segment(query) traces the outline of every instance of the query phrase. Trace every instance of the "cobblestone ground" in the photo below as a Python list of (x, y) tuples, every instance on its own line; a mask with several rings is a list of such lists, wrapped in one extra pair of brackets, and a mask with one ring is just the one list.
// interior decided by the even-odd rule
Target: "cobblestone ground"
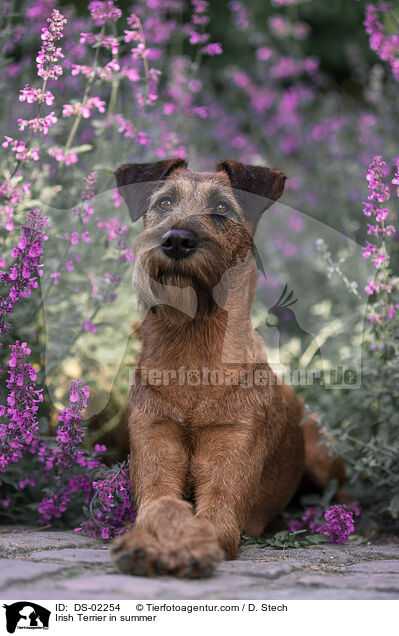
[(374, 545), (320, 546), (282, 551), (254, 546), (242, 547), (237, 561), (220, 563), (215, 576), (206, 580), (180, 580), (168, 577), (146, 578), (119, 574), (111, 562), (107, 547), (103, 542), (66, 531), (41, 531), (36, 529), (20, 532), (2, 527), (0, 531), (0, 599), (29, 600), (52, 599), (263, 599), (399, 599), (399, 547)]

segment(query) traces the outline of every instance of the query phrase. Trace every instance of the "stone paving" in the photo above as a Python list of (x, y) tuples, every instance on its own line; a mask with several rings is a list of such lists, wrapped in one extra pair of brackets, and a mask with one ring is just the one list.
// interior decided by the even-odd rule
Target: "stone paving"
[(280, 599), (284, 600), (305, 599), (399, 599), (399, 547), (376, 545), (322, 545), (283, 551), (255, 546), (242, 547), (237, 561), (220, 563), (214, 577), (204, 580), (182, 580), (169, 577), (147, 578), (122, 575), (115, 568), (109, 557), (108, 548), (102, 541), (82, 536), (70, 531), (46, 531), (35, 529), (22, 532), (2, 527), (0, 531), (0, 599), (26, 600), (109, 599)]

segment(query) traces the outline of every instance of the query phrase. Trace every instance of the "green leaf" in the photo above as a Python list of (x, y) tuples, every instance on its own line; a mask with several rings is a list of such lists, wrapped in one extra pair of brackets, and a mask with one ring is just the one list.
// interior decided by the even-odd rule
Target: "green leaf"
[(94, 148), (93, 147), (91, 144), (81, 144), (83, 145), (76, 146), (70, 149), (70, 151), (72, 151), (76, 153), (77, 154), (79, 154), (90, 151)]
[(328, 542), (330, 540), (328, 536), (320, 534), (313, 534), (315, 535), (310, 535), (306, 537), (305, 537), (308, 544), (311, 545), (315, 544), (316, 545), (320, 543)]
[(307, 532), (307, 530), (305, 529), (301, 529), (297, 530), (291, 533), (291, 536), (293, 536)]

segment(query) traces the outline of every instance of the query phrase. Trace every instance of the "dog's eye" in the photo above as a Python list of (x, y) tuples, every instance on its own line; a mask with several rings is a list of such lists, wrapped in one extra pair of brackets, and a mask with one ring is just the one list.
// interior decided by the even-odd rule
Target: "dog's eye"
[(237, 213), (229, 204), (224, 202), (225, 201), (218, 201), (213, 207), (213, 214), (218, 215), (227, 219), (235, 219), (239, 218)]
[(230, 210), (229, 206), (223, 202), (218, 202), (214, 208), (216, 213), (221, 214), (226, 214), (231, 211)]
[(160, 200), (157, 205), (158, 208), (164, 211), (168, 211), (171, 209), (172, 203), (170, 199), (165, 198), (165, 199)]

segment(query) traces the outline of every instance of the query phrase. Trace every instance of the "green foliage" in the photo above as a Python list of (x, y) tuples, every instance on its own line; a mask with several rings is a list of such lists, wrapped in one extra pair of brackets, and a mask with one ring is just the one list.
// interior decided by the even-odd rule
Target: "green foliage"
[(278, 532), (271, 538), (262, 538), (258, 539), (244, 536), (241, 541), (241, 545), (256, 545), (261, 548), (270, 547), (282, 550), (292, 548), (308, 547), (313, 545), (317, 545), (322, 543), (329, 542), (329, 537), (321, 534), (304, 534), (308, 531), (306, 530), (298, 530), (291, 533), (287, 530), (285, 530)]
[(317, 399), (317, 406), (326, 435), (330, 440), (333, 453), (342, 456), (348, 467), (350, 488), (361, 501), (372, 505), (380, 512), (389, 512), (395, 518), (399, 518), (399, 320), (396, 318), (386, 325), (381, 333), (373, 331), (367, 335), (362, 348), (362, 373), (360, 386), (355, 390), (343, 390), (336, 392), (322, 392)]

